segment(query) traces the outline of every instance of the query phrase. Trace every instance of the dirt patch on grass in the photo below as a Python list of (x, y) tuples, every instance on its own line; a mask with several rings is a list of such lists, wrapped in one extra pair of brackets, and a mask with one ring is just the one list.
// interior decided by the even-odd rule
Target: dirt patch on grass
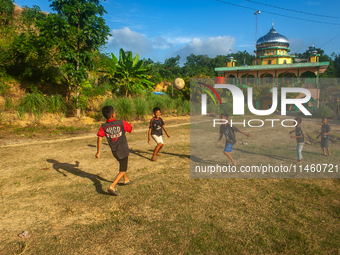
[[(106, 190), (117, 174), (118, 165), (105, 142), (100, 158), (96, 160), (96, 137), (56, 142), (47, 139), (48, 143), (1, 147), (0, 196), (1, 233), (0, 240), (0, 254), (22, 253), (29, 254), (108, 254), (114, 252), (118, 254), (326, 254), (337, 254), (339, 250), (340, 220), (339, 179), (191, 179), (189, 170), (190, 160), (190, 132), (189, 125), (169, 127), (171, 118), (163, 118), (171, 138), (164, 137), (165, 145), (157, 162), (150, 161), (155, 144), (147, 145), (147, 124), (141, 125), (146, 130), (127, 135), (130, 148), (128, 175), (135, 183), (130, 186), (117, 186), (119, 197), (109, 196)], [(294, 145), (280, 149), (274, 140), (262, 139), (265, 134), (273, 129), (253, 131), (252, 140), (247, 140), (238, 135), (238, 150), (233, 151), (236, 162), (250, 164), (255, 161), (264, 161), (271, 157), (273, 162), (295, 160)], [(304, 150), (306, 160), (320, 160), (311, 153), (320, 151), (319, 144), (310, 144)], [(28, 230), (33, 236), (23, 241), (16, 236), (24, 230)], [(332, 146), (334, 160), (339, 158), (340, 150)], [(317, 131), (319, 123), (315, 121), (309, 129)], [(304, 125), (305, 134), (310, 132), (306, 121)], [(173, 123), (187, 123), (187, 119), (173, 121)], [(338, 126), (330, 124), (333, 132), (338, 131)], [(218, 138), (217, 134), (210, 142), (214, 144)], [(248, 146), (239, 144), (244, 141), (248, 141)]]

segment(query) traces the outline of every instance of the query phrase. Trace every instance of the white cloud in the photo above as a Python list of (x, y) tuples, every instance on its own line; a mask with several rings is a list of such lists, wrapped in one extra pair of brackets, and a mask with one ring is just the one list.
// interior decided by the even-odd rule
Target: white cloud
[(138, 54), (142, 57), (146, 58), (150, 57), (155, 61), (159, 61), (163, 62), (166, 58), (177, 55), (181, 55), (181, 62), (185, 61), (186, 57), (192, 53), (197, 55), (200, 54), (208, 55), (210, 57), (214, 57), (217, 55), (225, 55), (229, 54), (229, 49), (232, 49), (236, 42), (234, 37), (226, 36), (210, 37), (206, 39), (182, 37), (173, 37), (157, 36), (149, 39), (147, 36), (132, 30), (128, 27), (121, 29), (114, 29), (111, 31), (112, 37), (109, 38), (109, 42), (106, 46), (108, 52), (112, 52), (116, 53), (121, 47), (126, 51), (132, 51), (133, 55)]
[(172, 38), (167, 37), (166, 40), (171, 43), (175, 45), (180, 45), (190, 43), (192, 40), (192, 38), (184, 37), (178, 37)]
[(305, 52), (308, 48), (308, 46), (306, 42), (301, 38), (289, 38), (290, 48), (292, 53), (301, 53)]
[(110, 37), (107, 46), (108, 49), (117, 49), (122, 48), (126, 51), (131, 51), (136, 54), (144, 54), (152, 52), (155, 49), (162, 49), (171, 48), (172, 44), (168, 42), (162, 37), (156, 37), (153, 39), (149, 39), (144, 35), (134, 31), (127, 27), (121, 29), (115, 29), (111, 31), (112, 37)]
[(176, 50), (175, 49), (175, 54), (177, 54), (184, 58), (192, 53), (196, 55), (201, 54), (207, 55), (210, 57), (214, 57), (217, 55), (225, 55), (229, 54), (229, 50), (232, 49), (236, 42), (234, 37), (228, 36), (220, 36), (216, 37), (210, 37), (205, 40), (203, 40), (199, 38), (195, 38), (191, 40), (191, 42), (186, 45), (183, 45), (180, 49)]

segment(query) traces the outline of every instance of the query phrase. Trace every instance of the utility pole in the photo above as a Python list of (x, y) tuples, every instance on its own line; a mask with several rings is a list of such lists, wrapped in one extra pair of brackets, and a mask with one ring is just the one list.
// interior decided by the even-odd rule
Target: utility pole
[[(255, 31), (255, 48), (256, 50), (257, 35), (257, 15), (261, 13), (261, 11), (259, 10), (255, 12), (254, 15), (256, 16)], [(257, 51), (255, 51), (255, 59), (257, 56)]]

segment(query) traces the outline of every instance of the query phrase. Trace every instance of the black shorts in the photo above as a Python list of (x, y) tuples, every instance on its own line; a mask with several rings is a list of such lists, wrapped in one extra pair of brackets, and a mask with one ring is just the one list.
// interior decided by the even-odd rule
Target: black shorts
[(120, 159), (114, 154), (113, 154), (115, 158), (116, 158), (119, 163), (119, 172), (125, 172), (127, 171), (128, 161), (128, 157), (122, 158), (124, 159)]
[(321, 147), (328, 148), (329, 138), (323, 138), (325, 139), (321, 139)]

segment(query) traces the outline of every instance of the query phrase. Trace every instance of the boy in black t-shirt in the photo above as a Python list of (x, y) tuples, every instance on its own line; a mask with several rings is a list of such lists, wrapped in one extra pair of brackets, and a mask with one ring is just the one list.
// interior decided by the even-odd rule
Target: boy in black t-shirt
[(328, 119), (325, 117), (323, 117), (322, 120), (323, 125), (322, 125), (320, 134), (317, 137), (321, 136), (321, 146), (323, 151), (323, 155), (327, 156), (326, 151), (327, 149), (328, 155), (329, 156), (331, 156), (330, 149), (328, 147), (329, 139), (329, 135), (331, 131), (331, 129), (329, 125), (328, 124)]
[(149, 128), (148, 137), (148, 143), (151, 144), (151, 141), (150, 136), (152, 136), (152, 137), (157, 144), (154, 151), (153, 155), (151, 159), (153, 161), (157, 161), (155, 157), (157, 156), (161, 156), (158, 152), (163, 148), (164, 144), (162, 136), (162, 129), (164, 130), (168, 138), (170, 138), (170, 136), (167, 132), (164, 126), (164, 122), (160, 116), (161, 114), (160, 108), (156, 107), (153, 110), (154, 116), (155, 117), (151, 119)]
[(301, 128), (302, 119), (300, 117), (296, 117), (295, 120), (297, 122), (296, 129), (290, 132), (290, 134), (294, 132), (295, 132), (296, 135), (294, 136), (289, 136), (292, 138), (296, 138), (297, 144), (297, 164), (301, 164), (303, 160), (302, 154), (302, 150), (304, 142), (304, 135)]
[[(222, 124), (220, 127), (220, 136), (218, 142), (214, 145), (218, 146), (220, 144), (219, 143), (223, 137), (224, 134), (226, 138), (225, 150), (224, 148), (224, 153), (231, 161), (233, 166), (236, 166), (236, 162), (234, 160), (231, 155), (232, 148), (235, 143), (236, 143), (236, 139), (235, 132), (239, 132), (249, 137), (251, 136), (251, 134), (247, 134), (236, 128), (237, 127), (232, 126), (231, 127), (229, 123), (225, 124)], [(226, 120), (228, 120), (229, 116), (228, 114), (224, 113), (222, 114), (221, 115), (221, 119)]]
[(108, 190), (109, 194), (115, 196), (119, 196), (115, 188), (115, 187), (122, 178), (124, 178), (124, 185), (132, 184), (134, 182), (128, 178), (126, 174), (128, 162), (129, 151), (127, 142), (125, 134), (126, 132), (133, 133), (133, 126), (130, 124), (122, 120), (115, 120), (116, 115), (113, 107), (109, 106), (105, 106), (102, 110), (103, 115), (107, 120), (107, 122), (102, 124), (98, 133), (97, 134), (98, 138), (97, 143), (97, 151), (96, 158), (99, 158), (101, 147), (102, 137), (106, 136), (107, 140), (112, 152), (114, 157), (118, 160), (120, 166), (119, 173), (114, 181), (111, 185)]

